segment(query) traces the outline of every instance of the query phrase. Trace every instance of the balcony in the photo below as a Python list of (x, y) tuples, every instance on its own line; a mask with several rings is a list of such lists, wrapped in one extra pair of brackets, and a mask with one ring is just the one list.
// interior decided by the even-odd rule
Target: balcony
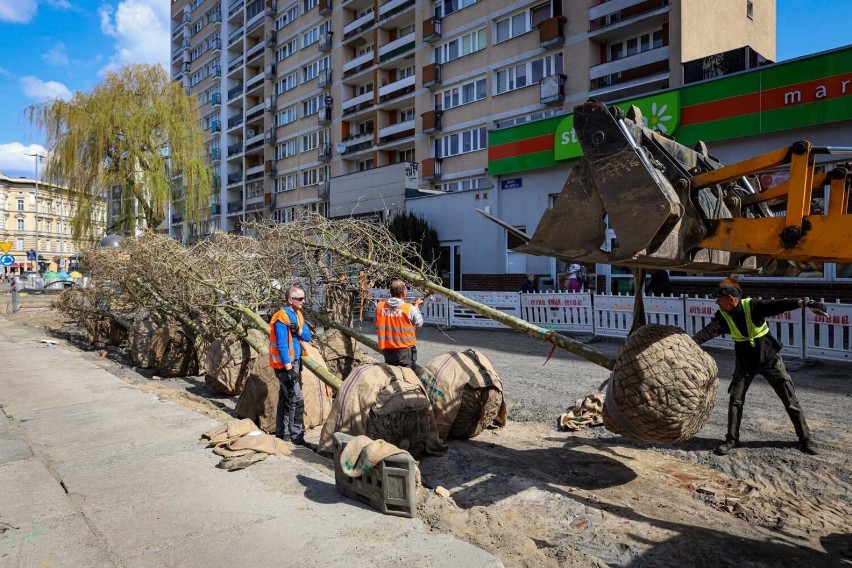
[(249, 136), (246, 140), (246, 149), (252, 148), (258, 144), (262, 145), (264, 140), (264, 132), (254, 133), (252, 129), (248, 129), (248, 134)]
[(423, 83), (424, 87), (430, 88), (441, 84), (441, 64), (433, 63), (423, 67), (422, 73)]
[(242, 141), (236, 143), (228, 145), (227, 150), (227, 154), (228, 158), (230, 158), (242, 154), (243, 152), (244, 145)]
[(211, 132), (219, 132), (221, 129), (221, 121), (217, 120), (211, 123), (210, 128)]
[(440, 110), (433, 110), (422, 114), (422, 131), (424, 134), (443, 129), (442, 128), (442, 116), (443, 112)]
[(220, 105), (221, 101), (221, 97), (220, 93), (213, 93), (211, 96), (210, 101), (212, 106)]
[(264, 73), (259, 72), (253, 76), (246, 81), (246, 89), (249, 90), (256, 85), (263, 82), (264, 77)]
[(243, 178), (243, 171), (237, 171), (235, 172), (228, 173), (227, 178), (227, 182), (228, 186), (237, 184), (242, 182)]
[(650, 16), (663, 14), (668, 11), (669, 0), (612, 0), (607, 2), (603, 2), (589, 9), (589, 30), (593, 37), (603, 33), (614, 27), (622, 27), (630, 22), (635, 22)]
[(318, 87), (323, 88), (327, 88), (331, 87), (333, 74), (333, 69), (324, 69), (319, 72), (318, 79)]
[(228, 18), (232, 17), (239, 12), (239, 11), (244, 5), (244, 0), (236, 0), (229, 5), (228, 10)]
[(250, 120), (262, 114), (264, 110), (265, 103), (263, 102), (253, 106), (246, 111), (246, 120)]
[(185, 25), (182, 21), (175, 26), (175, 27), (172, 32), (172, 40), (175, 41), (177, 40), (179, 35), (181, 35), (184, 30)]
[(242, 112), (241, 114), (234, 115), (228, 118), (227, 124), (229, 130), (243, 123), (244, 118)]
[(229, 102), (237, 98), (243, 94), (244, 85), (241, 83), (228, 90), (227, 95), (228, 93), (228, 100)]
[(624, 74), (642, 67), (665, 62), (664, 68), (668, 70), (669, 52), (669, 47), (666, 45), (615, 60), (590, 67), (590, 79), (593, 81), (600, 78), (617, 74)]
[(392, 125), (379, 129), (379, 144), (384, 144), (414, 135), (415, 125), (414, 119)]
[(183, 219), (183, 214), (181, 213), (173, 213), (171, 216), (172, 224), (175, 224), (182, 223)]
[(374, 53), (370, 52), (354, 58), (344, 63), (343, 68), (344, 76), (352, 74), (370, 66), (374, 63)]
[(333, 4), (332, 0), (319, 0), (319, 15), (326, 15), (331, 13), (333, 8)]
[(213, 204), (211, 204), (210, 209), (210, 215), (213, 216), (220, 215), (221, 213), (221, 204), (217, 203)]
[(243, 209), (243, 205), (242, 201), (232, 201), (227, 203), (227, 210), (228, 214), (233, 214), (241, 212)]
[(257, 56), (263, 54), (265, 50), (265, 43), (259, 43), (254, 46), (250, 48), (246, 51), (245, 58), (247, 62), (253, 59)]
[(441, 28), (441, 19), (439, 18), (433, 17), (423, 21), (423, 37), (424, 41), (431, 43), (442, 37)]
[(422, 179), (427, 180), (437, 180), (441, 178), (441, 164), (442, 162), (440, 158), (429, 158), (422, 160), (420, 167)]
[(568, 20), (563, 16), (556, 16), (544, 21), (539, 24), (539, 37), (540, 47), (545, 48), (553, 46), (560, 46), (564, 44), (565, 38), (565, 22)]
[(209, 47), (209, 49), (215, 52), (216, 51), (221, 51), (221, 39), (217, 37), (211, 43)]
[(172, 57), (172, 62), (173, 64), (177, 64), (184, 54), (186, 52), (184, 47), (182, 45), (181, 47), (174, 51)]
[(379, 62), (384, 62), (414, 49), (415, 45), (415, 36), (414, 31), (384, 45), (379, 48)]
[(318, 159), (319, 161), (324, 162), (330, 161), (332, 156), (332, 146), (329, 144), (325, 144), (317, 147)]
[(265, 142), (268, 144), (273, 144), (277, 141), (276, 127), (271, 127), (267, 129), (265, 136)]
[(227, 69), (229, 74), (238, 69), (242, 66), (244, 59), (242, 53), (229, 61)]
[(229, 34), (228, 39), (228, 44), (229, 46), (235, 43), (235, 42), (243, 37), (244, 29), (242, 26)]
[(540, 84), (540, 102), (545, 105), (554, 104), (560, 104), (564, 101), (565, 95), (565, 84), (567, 76), (563, 74), (555, 74), (541, 79)]
[(317, 118), (318, 125), (326, 125), (331, 123), (332, 119), (332, 112), (331, 107), (321, 107), (318, 113)]
[(277, 170), (275, 166), (275, 162), (271, 160), (267, 160), (263, 166), (263, 170), (264, 174), (268, 177), (272, 177), (277, 174)]
[(371, 91), (351, 98), (343, 102), (343, 113), (344, 115), (348, 114), (371, 107), (375, 104), (375, 93)]
[(413, 75), (382, 86), (379, 90), (379, 98), (380, 102), (387, 102), (404, 96), (413, 93), (415, 89), (415, 76)]
[(375, 21), (374, 12), (369, 13), (364, 15), (344, 26), (344, 40), (348, 40), (363, 31), (371, 27)]
[(318, 47), (320, 51), (331, 51), (333, 44), (332, 42), (333, 32), (329, 31), (322, 34), (319, 38), (318, 43)]
[(415, 0), (391, 0), (380, 6), (379, 11), (379, 21), (387, 20), (415, 5)]
[(215, 148), (210, 150), (210, 154), (209, 152), (211, 162), (219, 162), (220, 160), (220, 150), (219, 148)]
[(328, 198), (330, 195), (330, 188), (331, 184), (330, 180), (326, 180), (319, 186), (318, 195), (319, 198)]
[(262, 163), (259, 165), (251, 167), (246, 170), (247, 178), (253, 178), (258, 176), (258, 174), (263, 174), (266, 166)]

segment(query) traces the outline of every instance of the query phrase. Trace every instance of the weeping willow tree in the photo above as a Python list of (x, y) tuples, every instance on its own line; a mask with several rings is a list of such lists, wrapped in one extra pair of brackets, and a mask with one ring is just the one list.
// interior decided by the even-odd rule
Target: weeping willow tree
[(171, 81), (161, 65), (138, 64), (126, 66), (110, 74), (89, 93), (77, 92), (70, 101), (55, 100), (29, 107), (25, 112), (30, 123), (45, 133), (49, 156), (43, 174), (50, 182), (70, 187), (77, 213), (71, 221), (74, 240), (91, 238), (96, 227), (94, 212), (102, 192), (119, 186), (123, 196), (122, 220), (125, 226), (156, 228), (164, 221), (169, 203), (178, 203), (187, 222), (197, 222), (209, 204), (212, 177), (205, 158), (205, 142), (201, 131), (197, 99), (186, 94), (180, 83)]

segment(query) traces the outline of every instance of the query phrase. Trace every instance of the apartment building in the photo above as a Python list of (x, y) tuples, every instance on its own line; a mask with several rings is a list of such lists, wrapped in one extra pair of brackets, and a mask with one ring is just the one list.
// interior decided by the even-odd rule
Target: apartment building
[(488, 132), (570, 112), (573, 103), (589, 97), (617, 100), (683, 84), (686, 73), (701, 78), (724, 67), (708, 57), (728, 52), (722, 63), (741, 61), (746, 65), (775, 58), (775, 0), (720, 0), (714, 4), (694, 0), (172, 0), (172, 76), (198, 97), (211, 165), (218, 175), (207, 222), (184, 229), (179, 208), (170, 215), (172, 233), (191, 240), (215, 230), (233, 230), (242, 220), (259, 218), (284, 222), (306, 209), (331, 217), (362, 216), (383, 219), (405, 210), (405, 200), (424, 193), (482, 191), (494, 186), (486, 151)]
[[(0, 173), (0, 242), (12, 243), (8, 254), (14, 257), (15, 261), (10, 267), (0, 266), (0, 274), (8, 273), (13, 274), (31, 270), (45, 270), (53, 259), (58, 257), (58, 264), (68, 267), (63, 261), (78, 256), (81, 244), (73, 241), (70, 221), (76, 212), (75, 205), (68, 189), (30, 178), (12, 178)], [(102, 234), (105, 223), (105, 208), (102, 203), (92, 209), (96, 217), (96, 225), (101, 227), (95, 234)], [(40, 262), (36, 265), (35, 256), (36, 251)]]

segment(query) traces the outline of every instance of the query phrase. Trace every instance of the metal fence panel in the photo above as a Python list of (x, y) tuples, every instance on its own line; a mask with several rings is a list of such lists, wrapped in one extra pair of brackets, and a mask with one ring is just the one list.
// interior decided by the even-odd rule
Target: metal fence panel
[[(516, 292), (481, 292), (467, 291), (462, 294), (469, 299), (481, 303), (505, 313), (520, 318), (520, 294)], [(503, 328), (508, 327), (502, 324), (454, 302), (450, 302), (450, 325), (458, 327)]]
[(804, 351), (805, 357), (839, 361), (852, 361), (852, 306), (836, 303), (827, 305), (828, 309), (828, 317), (821, 316), (814, 314), (809, 310), (805, 310), (805, 340)]
[(591, 293), (586, 292), (579, 293), (538, 293), (520, 294), (520, 317), (528, 322), (546, 328), (551, 328), (562, 331), (570, 331), (588, 333), (594, 333)]
[(633, 297), (628, 295), (619, 295), (597, 294), (594, 298), (594, 331), (596, 335), (611, 337), (626, 337), (632, 325)]

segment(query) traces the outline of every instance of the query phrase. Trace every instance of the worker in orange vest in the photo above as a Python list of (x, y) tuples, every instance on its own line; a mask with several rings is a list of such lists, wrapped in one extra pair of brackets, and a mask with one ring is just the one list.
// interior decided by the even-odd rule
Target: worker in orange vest
[(385, 363), (405, 367), (412, 367), (416, 362), (416, 330), (423, 326), (423, 317), (418, 308), (423, 304), (423, 298), (418, 298), (412, 303), (406, 302), (406, 285), (402, 280), (396, 279), (391, 282), (390, 289), (391, 298), (379, 302), (376, 312), (376, 326), (379, 346), (384, 355)]
[(304, 290), (296, 286), (291, 286), (287, 293), (287, 305), (274, 314), (270, 323), (269, 354), (269, 363), (279, 381), (279, 397), (276, 416), (276, 436), (297, 445), (304, 445), (304, 400), (301, 388), (301, 363), (300, 358), (302, 349), (300, 341), (311, 341), (312, 337), (310, 330), (304, 321), (302, 310), (306, 297)]

